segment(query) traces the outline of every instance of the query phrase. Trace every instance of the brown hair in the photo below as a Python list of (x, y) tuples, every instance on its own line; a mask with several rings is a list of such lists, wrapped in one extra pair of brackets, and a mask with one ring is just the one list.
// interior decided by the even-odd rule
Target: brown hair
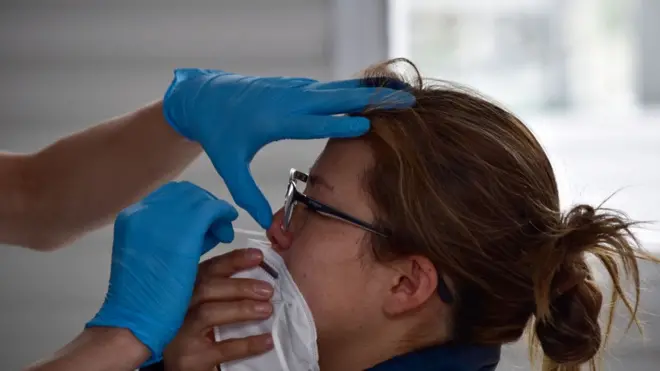
[[(413, 109), (385, 110), (372, 107), (363, 114), (372, 120), (372, 129), (364, 138), (373, 150), (375, 161), (364, 180), (378, 215), (377, 226), (392, 232), (390, 238), (373, 237), (372, 245), (376, 257), (382, 260), (415, 254), (426, 256), (454, 283), (456, 300), (452, 306), (452, 342), (482, 344), (502, 344), (517, 341), (533, 318), (533, 336), (544, 352), (544, 370), (579, 370), (579, 365), (591, 360), (592, 370), (597, 369), (593, 360), (603, 342), (598, 317), (604, 299), (585, 259), (591, 253), (604, 265), (613, 283), (612, 304), (621, 298), (635, 320), (640, 290), (637, 256), (652, 259), (641, 251), (630, 229), (635, 223), (618, 211), (581, 204), (562, 214), (552, 166), (540, 144), (522, 122), (511, 113), (471, 91), (449, 83), (422, 79), (414, 65), (406, 60), (393, 60), (370, 68), (362, 75), (364, 84), (374, 86), (392, 86), (405, 89), (417, 97)], [(622, 272), (633, 280), (635, 296), (632, 302), (624, 295)], [(390, 67), (402, 61), (414, 70), (408, 78)], [(606, 335), (614, 313), (610, 312)]]

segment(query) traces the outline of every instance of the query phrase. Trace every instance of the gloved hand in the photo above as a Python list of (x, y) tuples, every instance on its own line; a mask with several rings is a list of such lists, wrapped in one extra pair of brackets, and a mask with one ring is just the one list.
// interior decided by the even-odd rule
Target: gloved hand
[(164, 97), (164, 113), (167, 120), (180, 134), (201, 144), (218, 172), (225, 182), (236, 204), (246, 210), (266, 230), (272, 222), (272, 210), (250, 174), (249, 165), (256, 153), (268, 143), (284, 139), (312, 139), (334, 137), (350, 137), (362, 135), (369, 129), (369, 121), (362, 117), (334, 116), (333, 115), (359, 112), (369, 105), (374, 104), (390, 108), (405, 108), (414, 104), (414, 97), (406, 92), (382, 88), (360, 87), (360, 80), (352, 80), (321, 83), (313, 79), (276, 77), (263, 78), (244, 76), (218, 71), (194, 69), (180, 69), (175, 71), (175, 77)]
[(116, 327), (129, 329), (144, 344), (151, 350), (152, 356), (147, 364), (162, 359), (162, 351), (175, 336), (184, 319), (192, 295), (200, 257), (220, 242), (229, 243), (235, 238), (231, 223), (239, 214), (230, 204), (216, 198), (206, 191), (188, 182), (174, 182), (165, 185), (140, 202), (127, 208), (120, 213), (115, 222), (110, 282), (105, 300), (98, 314), (88, 323), (86, 327)]

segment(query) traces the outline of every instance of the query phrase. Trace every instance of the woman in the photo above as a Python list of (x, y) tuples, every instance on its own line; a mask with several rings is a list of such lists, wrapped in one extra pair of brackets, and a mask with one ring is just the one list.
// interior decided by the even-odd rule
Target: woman
[[(296, 195), (291, 210), (278, 210), (268, 234), (274, 248), (280, 253), (310, 307), (317, 326), (320, 370), (493, 370), (498, 363), (500, 345), (518, 341), (529, 323), (543, 352), (545, 370), (578, 370), (581, 364), (592, 362), (604, 341), (597, 319), (604, 300), (586, 262), (587, 254), (597, 257), (606, 266), (615, 287), (613, 300), (622, 299), (635, 317), (640, 284), (636, 257), (650, 258), (642, 253), (629, 229), (635, 224), (618, 211), (578, 204), (566, 213), (560, 213), (557, 185), (550, 161), (533, 135), (515, 116), (476, 94), (441, 83), (423, 81), (416, 69), (408, 82), (391, 70), (392, 61), (367, 70), (364, 85), (394, 87), (412, 92), (418, 103), (411, 109), (388, 111), (372, 108), (363, 114), (372, 121), (372, 130), (361, 138), (330, 140), (308, 175), (292, 173), (294, 182), (306, 181), (305, 196)], [(201, 339), (183, 330), (165, 354), (165, 363), (188, 370), (197, 370), (195, 350), (189, 345)], [(623, 295), (621, 271), (630, 275), (635, 286), (636, 300), (630, 304)], [(191, 315), (184, 327), (204, 328), (199, 323), (205, 316)], [(208, 293), (214, 286), (202, 275), (198, 289)]]

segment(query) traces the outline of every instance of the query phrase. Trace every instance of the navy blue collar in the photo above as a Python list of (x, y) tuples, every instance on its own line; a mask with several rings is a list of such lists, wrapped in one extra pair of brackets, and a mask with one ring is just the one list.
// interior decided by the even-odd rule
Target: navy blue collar
[(420, 350), (395, 357), (371, 368), (367, 371), (480, 371), (494, 371), (500, 359), (500, 346), (492, 346), (441, 345)]

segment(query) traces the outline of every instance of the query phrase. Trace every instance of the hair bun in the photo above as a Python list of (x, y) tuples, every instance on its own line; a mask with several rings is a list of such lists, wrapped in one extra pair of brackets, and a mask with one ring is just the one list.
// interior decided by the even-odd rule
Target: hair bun
[(536, 335), (546, 356), (558, 364), (580, 364), (591, 360), (599, 350), (601, 343), (601, 330), (598, 322), (598, 318), (602, 303), (603, 297), (595, 282), (589, 279), (580, 273), (576, 273), (576, 275), (566, 281), (566, 291), (561, 292), (559, 286), (556, 290), (558, 294), (550, 303), (550, 315), (546, 318), (537, 318), (535, 325)]

